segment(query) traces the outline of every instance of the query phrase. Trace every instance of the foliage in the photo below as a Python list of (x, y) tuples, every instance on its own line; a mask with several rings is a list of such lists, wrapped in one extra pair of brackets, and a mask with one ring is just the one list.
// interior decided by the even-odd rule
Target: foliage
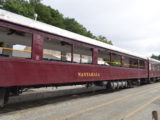
[(72, 18), (73, 19), (69, 18), (65, 18), (64, 21), (65, 29), (79, 34), (92, 38), (93, 38), (93, 34), (89, 31), (86, 31), (88, 30), (84, 27), (82, 26), (84, 25), (79, 24), (76, 20)]
[(110, 41), (105, 37), (101, 35), (97, 37), (98, 36), (95, 36), (82, 25), (78, 23), (75, 19), (66, 17), (66, 18), (57, 10), (54, 9), (49, 6), (47, 6), (41, 3), (41, 0), (0, 0), (0, 4), (3, 5), (3, 9), (19, 14), (30, 18), (34, 19), (35, 12), (38, 16), (37, 20), (62, 28), (76, 33), (79, 34), (95, 39), (99, 41), (104, 42), (110, 44), (112, 44), (112, 42)]
[(34, 18), (34, 15), (35, 11), (32, 5), (27, 2), (28, 1), (22, 0), (6, 0), (3, 4), (3, 8), (7, 10), (15, 13), (20, 14), (27, 17), (32, 18)]
[(157, 55), (152, 54), (151, 58), (153, 58), (159, 60), (160, 60), (160, 55), (156, 56)]
[(3, 5), (5, 2), (5, 0), (0, 0), (0, 5)]
[(108, 40), (105, 36), (99, 35), (100, 36), (96, 37), (97, 40), (102, 42), (107, 43), (112, 45), (112, 41)]

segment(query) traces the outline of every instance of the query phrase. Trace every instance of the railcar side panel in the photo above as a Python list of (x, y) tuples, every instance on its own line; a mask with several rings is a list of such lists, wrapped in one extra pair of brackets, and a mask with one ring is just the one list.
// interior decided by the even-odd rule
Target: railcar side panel
[(149, 77), (152, 78), (156, 78), (160, 77), (160, 62), (155, 62), (157, 61), (150, 60), (149, 67)]
[(24, 86), (33, 85), (50, 84), (71, 83), (92, 81), (111, 80), (118, 80), (122, 79), (122, 80), (126, 79), (143, 78), (147, 78), (147, 70), (137, 69), (124, 68), (120, 67), (102, 66), (97, 65), (77, 64), (73, 63), (53, 62), (35, 61), (31, 60), (15, 59), (6, 58), (2, 58), (1, 60), (0, 58), (0, 85), (1, 87), (12, 86)]

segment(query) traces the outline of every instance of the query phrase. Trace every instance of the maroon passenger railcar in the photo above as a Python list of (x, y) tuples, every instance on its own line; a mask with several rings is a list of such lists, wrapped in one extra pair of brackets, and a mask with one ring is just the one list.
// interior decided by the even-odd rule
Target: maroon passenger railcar
[(155, 81), (160, 78), (160, 61), (150, 58), (149, 61), (149, 79), (152, 79), (150, 80)]
[(7, 102), (9, 95), (17, 95), (21, 92), (23, 88), (35, 87), (50, 86), (70, 85), (77, 84), (92, 84), (115, 88), (122, 87), (126, 87), (132, 84), (139, 84), (144, 81), (148, 81), (152, 78), (156, 78), (160, 77), (158, 71), (155, 76), (149, 74), (149, 60), (144, 57), (135, 54), (127, 51), (92, 39), (64, 30), (31, 19), (15, 14), (9, 12), (4, 10), (0, 10), (0, 94), (0, 106), (3, 106), (5, 102)]

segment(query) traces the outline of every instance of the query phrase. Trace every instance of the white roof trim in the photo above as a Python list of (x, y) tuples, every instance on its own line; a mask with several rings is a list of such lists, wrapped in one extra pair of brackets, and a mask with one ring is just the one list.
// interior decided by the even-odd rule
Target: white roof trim
[(37, 21), (34, 20), (20, 15), (9, 12), (5, 10), (0, 9), (0, 19), (14, 23), (29, 27), (33, 28), (50, 33), (62, 36), (73, 39), (74, 40), (75, 40), (86, 43), (93, 45), (99, 46), (100, 47), (109, 49), (123, 53), (134, 56), (144, 59), (148, 59), (147, 58), (140, 55), (138, 55), (129, 51), (113, 46), (96, 40), (80, 35), (66, 30), (61, 29), (57, 27), (50, 25)]
[(153, 58), (147, 58), (151, 61), (160, 63), (160, 61)]

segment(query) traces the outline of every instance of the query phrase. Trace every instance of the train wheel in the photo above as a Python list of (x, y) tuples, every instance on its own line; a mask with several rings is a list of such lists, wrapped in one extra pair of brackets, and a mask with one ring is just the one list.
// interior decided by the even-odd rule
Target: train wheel
[(127, 81), (128, 87), (129, 88), (133, 88), (134, 87), (132, 81), (130, 80)]
[(137, 86), (140, 86), (141, 84), (141, 80), (137, 80)]
[(106, 89), (111, 90), (112, 89), (110, 80), (106, 86)]
[(4, 88), (0, 88), (0, 108), (3, 108), (5, 103), (5, 101), (6, 89)]
[(0, 108), (3, 108), (6, 103), (8, 102), (9, 94), (9, 90), (6, 88), (0, 88)]

